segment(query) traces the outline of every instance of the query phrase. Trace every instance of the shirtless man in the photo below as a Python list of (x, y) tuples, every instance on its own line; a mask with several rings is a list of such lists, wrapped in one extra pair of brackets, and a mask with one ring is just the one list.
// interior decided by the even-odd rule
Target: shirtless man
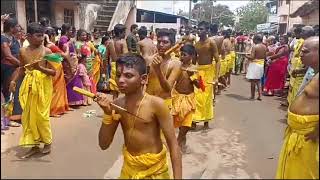
[(182, 71), (178, 79), (172, 92), (172, 107), (171, 114), (173, 115), (175, 128), (179, 128), (178, 143), (183, 153), (187, 153), (186, 139), (186, 135), (190, 128), (192, 124), (192, 118), (195, 111), (196, 106), (195, 101), (194, 86), (199, 87), (199, 83), (196, 76), (194, 72), (195, 68), (192, 64), (192, 59), (195, 59), (196, 53), (194, 46), (190, 44), (185, 44), (187, 45), (182, 46), (180, 50), (182, 65), (181, 67)]
[(128, 53), (127, 42), (126, 44), (125, 36), (125, 32), (126, 28), (125, 26), (121, 24), (117, 24), (114, 28), (114, 34), (115, 36), (111, 42), (110, 42), (108, 47), (107, 48), (110, 53), (111, 59), (112, 59), (111, 66), (111, 77), (109, 80), (110, 87), (111, 93), (113, 96), (113, 98), (117, 98), (119, 94), (118, 88), (116, 84), (115, 77), (116, 79), (116, 61), (118, 57), (124, 54)]
[[(211, 38), (215, 41), (217, 45), (219, 57), (220, 56), (222, 55), (222, 45), (224, 38), (223, 36), (218, 35), (218, 25), (216, 24), (211, 24), (210, 27), (210, 34)], [(220, 86), (216, 85), (215, 84), (214, 91), (215, 92), (217, 86), (217, 93), (214, 94), (218, 94), (217, 95), (221, 94), (221, 89), (222, 91), (223, 87), (226, 87), (226, 81), (223, 75), (222, 77), (219, 71), (219, 73), (218, 82), (222, 84), (224, 86)], [(220, 59), (220, 70), (221, 72), (221, 68), (223, 59)]]
[[(182, 166), (181, 153), (175, 135), (171, 116), (168, 108), (162, 99), (148, 94), (143, 91), (143, 87), (147, 79), (146, 61), (140, 55), (127, 55), (120, 57), (117, 61), (117, 84), (121, 93), (126, 96), (115, 99), (113, 102), (104, 94), (98, 94), (96, 100), (105, 113), (99, 133), (99, 145), (102, 150), (106, 150), (112, 142), (116, 131), (120, 123), (124, 137), (123, 153), (124, 159), (123, 167), (119, 179), (169, 179), (168, 167), (166, 154), (168, 153), (166, 147), (162, 142), (160, 136), (160, 129), (163, 132), (170, 151), (170, 155), (173, 169), (173, 175), (175, 179), (182, 179)], [(124, 111), (111, 104), (115, 104), (127, 110), (128, 111)]]
[(147, 28), (144, 26), (142, 26), (138, 31), (140, 41), (137, 44), (138, 52), (140, 52), (142, 56), (146, 60), (147, 66), (151, 66), (150, 65), (152, 61), (151, 57), (157, 52), (157, 50), (156, 46), (151, 39), (147, 37)]
[(170, 54), (166, 54), (164, 53), (173, 46), (175, 42), (175, 37), (172, 32), (166, 29), (159, 29), (157, 36), (157, 45), (158, 53), (153, 56), (151, 65), (150, 70), (148, 82), (146, 90), (147, 93), (163, 98), (168, 106), (171, 107), (171, 93), (173, 86), (181, 72), (181, 62), (176, 60), (171, 60)]
[(194, 45), (195, 41), (195, 36), (191, 35), (193, 34), (191, 32), (190, 34), (191, 28), (187, 26), (185, 31), (185, 35), (182, 37), (182, 41), (185, 41), (185, 44), (189, 44)]
[(258, 96), (257, 100), (261, 100), (261, 95), (260, 80), (262, 77), (264, 73), (264, 61), (266, 57), (267, 49), (267, 47), (263, 44), (262, 43), (262, 37), (260, 34), (256, 34), (253, 39), (254, 45), (252, 49), (251, 54), (250, 56), (246, 55), (250, 62), (247, 72), (246, 77), (250, 81), (251, 85), (251, 95), (250, 99), (254, 100), (255, 96), (255, 86), (257, 86), (258, 90)]
[(227, 67), (225, 77), (227, 85), (227, 87), (230, 86), (231, 82), (231, 78), (232, 64), (232, 56), (231, 58), (232, 44), (230, 38), (230, 32), (227, 30), (226, 30), (222, 32), (224, 39), (222, 45), (222, 59), (225, 59), (227, 62)]
[(319, 36), (309, 38), (305, 41), (300, 53), (301, 59), (303, 64), (314, 69), (316, 74), (313, 78), (310, 83), (305, 86), (303, 91), (293, 101), (289, 108), (288, 115), (288, 125), (282, 150), (281, 149), (276, 177), (278, 179), (319, 179), (319, 170), (318, 172), (319, 164), (319, 72)]
[[(217, 46), (214, 40), (210, 38), (207, 38), (209, 27), (209, 23), (203, 21), (198, 24), (199, 37), (200, 37), (199, 41), (195, 45), (197, 55), (196, 59), (193, 63), (198, 65), (199, 74), (205, 83), (205, 91), (196, 90), (196, 96), (197, 106), (195, 114), (193, 118), (194, 122), (204, 122), (204, 129), (209, 129), (208, 121), (213, 120), (213, 100), (212, 102), (213, 96), (213, 84), (217, 84), (217, 80), (219, 75), (220, 65), (218, 50)], [(214, 67), (213, 63), (213, 57), (216, 62)], [(195, 128), (195, 123), (192, 127)]]

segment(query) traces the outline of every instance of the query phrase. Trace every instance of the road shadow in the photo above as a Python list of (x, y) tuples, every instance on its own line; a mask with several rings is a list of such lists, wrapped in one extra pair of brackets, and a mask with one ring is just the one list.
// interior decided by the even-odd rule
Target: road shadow
[(14, 152), (14, 158), (10, 161), (13, 162), (29, 161), (40, 162), (48, 163), (52, 162), (50, 160), (42, 159), (44, 157), (50, 155), (48, 154), (44, 154), (40, 152), (37, 153), (28, 158), (20, 158), (23, 156), (32, 148), (23, 148), (19, 146), (14, 146), (7, 149), (7, 150), (2, 153), (1, 154), (1, 155), (10, 156), (11, 152), (13, 154)]
[(236, 99), (240, 101), (249, 101), (251, 100), (247, 97), (242, 96), (237, 94), (225, 94), (225, 96)]
[(279, 122), (287, 125), (287, 119), (283, 118), (285, 119), (280, 119), (278, 120)]
[(279, 104), (278, 109), (279, 109), (283, 111), (288, 111), (288, 107), (280, 105)]

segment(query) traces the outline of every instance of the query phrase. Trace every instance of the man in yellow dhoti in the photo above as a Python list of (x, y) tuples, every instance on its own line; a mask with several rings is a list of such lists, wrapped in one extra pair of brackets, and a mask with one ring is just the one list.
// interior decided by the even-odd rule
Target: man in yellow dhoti
[(146, 92), (151, 95), (157, 96), (163, 99), (170, 109), (172, 105), (171, 92), (173, 87), (178, 77), (181, 72), (181, 61), (171, 59), (171, 54), (165, 54), (165, 52), (171, 48), (175, 44), (175, 40), (174, 36), (172, 32), (166, 29), (160, 29), (157, 33), (157, 45), (158, 53), (153, 56), (148, 79), (148, 83), (146, 88)]
[(170, 179), (167, 160), (167, 150), (160, 138), (160, 130), (162, 130), (169, 148), (173, 171), (173, 175), (175, 179), (182, 179), (182, 166), (181, 153), (175, 135), (171, 116), (168, 108), (162, 99), (148, 94), (143, 91), (143, 87), (147, 80), (147, 70), (145, 61), (140, 55), (127, 55), (120, 57), (117, 61), (117, 73), (120, 77), (116, 79), (119, 90), (126, 96), (115, 99), (113, 102), (105, 95), (99, 93), (96, 100), (103, 110), (105, 114), (99, 133), (99, 144), (102, 150), (107, 149), (110, 145), (119, 124), (121, 124), (125, 141), (123, 148), (124, 163), (121, 172), (120, 179)]
[(306, 40), (301, 51), (301, 61), (307, 66), (311, 67), (315, 70), (316, 74), (310, 82), (310, 83), (306, 85), (302, 93), (295, 98), (289, 107), (288, 112), (288, 126), (285, 133), (285, 137), (282, 149), (280, 153), (278, 167), (276, 177), (278, 179), (319, 179), (319, 162), (317, 159), (319, 155), (318, 153), (319, 143), (319, 69), (319, 37), (313, 37)]
[(114, 28), (115, 37), (111, 41), (109, 44), (109, 46), (107, 47), (110, 54), (112, 60), (111, 65), (111, 76), (109, 80), (109, 86), (114, 99), (118, 97), (119, 91), (119, 90), (116, 83), (116, 61), (118, 57), (129, 52), (128, 49), (126, 40), (124, 39), (125, 37), (125, 33), (126, 27), (122, 24), (116, 24)]
[(182, 71), (178, 79), (172, 92), (172, 106), (171, 113), (174, 119), (174, 127), (179, 128), (178, 143), (183, 153), (186, 153), (187, 148), (186, 143), (186, 135), (190, 128), (192, 124), (193, 115), (196, 108), (194, 90), (194, 85), (199, 87), (199, 83), (197, 79), (197, 75), (194, 67), (191, 63), (195, 57), (196, 53), (194, 46), (190, 44), (187, 44), (182, 47), (180, 51), (182, 64)]
[(229, 86), (230, 86), (231, 82), (231, 74), (233, 67), (233, 61), (231, 53), (232, 48), (232, 44), (230, 38), (230, 34), (229, 30), (225, 30), (224, 32), (223, 30), (224, 39), (222, 45), (222, 60), (223, 58), (226, 64), (226, 71), (224, 76), (225, 76), (226, 81), (226, 85)]
[[(196, 50), (197, 54), (196, 62), (193, 63), (198, 64), (198, 73), (204, 82), (205, 86), (205, 90), (204, 92), (198, 89), (195, 90), (196, 106), (196, 111), (193, 118), (193, 122), (204, 122), (204, 130), (209, 128), (208, 122), (214, 118), (213, 93), (213, 84), (217, 84), (217, 79), (219, 76), (220, 64), (218, 50), (216, 42), (211, 38), (207, 38), (209, 27), (209, 23), (203, 21), (199, 23), (198, 28), (200, 39), (195, 45)], [(214, 57), (216, 62), (214, 67), (212, 62)]]
[[(216, 93), (214, 94), (218, 95), (221, 94), (221, 90), (227, 86), (225, 76), (227, 69), (227, 62), (222, 55), (222, 45), (224, 40), (224, 36), (222, 36), (218, 35), (219, 24), (211, 24), (210, 27), (210, 33), (211, 37), (208, 37), (214, 40), (217, 46), (218, 52), (220, 59), (220, 70), (218, 71), (219, 77), (218, 76), (218, 81), (220, 85), (216, 84), (214, 86), (214, 90)], [(216, 65), (214, 59), (213, 58), (213, 62), (214, 68)], [(217, 88), (217, 92), (215, 91)], [(220, 86), (221, 85), (223, 86)]]
[[(53, 66), (46, 61), (43, 61), (44, 56), (51, 53), (51, 50), (43, 46), (44, 34), (44, 28), (37, 23), (31, 23), (28, 27), (27, 31), (28, 35), (28, 40), (30, 44), (28, 47), (20, 49), (20, 58), (22, 67), (20, 67), (14, 74), (10, 86), (11, 91), (15, 91), (15, 82), (19, 77), (20, 75), (24, 75), (24, 78), (20, 88), (19, 97), (20, 103), (23, 110), (21, 119), (23, 128), (22, 136), (19, 145), (26, 147), (32, 147), (30, 151), (22, 157), (25, 158), (29, 157), (39, 151), (39, 145), (41, 142), (45, 144), (42, 153), (49, 153), (51, 149), (52, 137), (51, 128), (49, 119), (50, 111), (50, 106), (52, 97), (53, 89), (52, 79), (56, 72)], [(37, 63), (33, 63), (38, 60), (42, 60)], [(32, 64), (28, 66), (24, 66), (27, 64)]]
[[(304, 28), (303, 26), (301, 34), (296, 34), (298, 39), (294, 48), (293, 58), (291, 62), (290, 79), (290, 84), (289, 89), (288, 98), (287, 98), (289, 106), (292, 102), (296, 96), (300, 86), (303, 80), (303, 78), (307, 70), (307, 69), (302, 63), (300, 56), (300, 52), (305, 39), (306, 39), (314, 35), (314, 31), (312, 27), (310, 26), (305, 26)], [(301, 38), (299, 38), (300, 36), (301, 35)]]

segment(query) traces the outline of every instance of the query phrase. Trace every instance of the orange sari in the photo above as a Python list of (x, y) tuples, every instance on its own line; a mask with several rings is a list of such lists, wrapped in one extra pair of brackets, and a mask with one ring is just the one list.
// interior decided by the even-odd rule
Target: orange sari
[(54, 67), (56, 70), (56, 74), (54, 78), (53, 79), (53, 92), (50, 111), (50, 116), (60, 115), (64, 113), (69, 110), (67, 95), (66, 84), (65, 82), (63, 68), (61, 63), (51, 62), (50, 62)]

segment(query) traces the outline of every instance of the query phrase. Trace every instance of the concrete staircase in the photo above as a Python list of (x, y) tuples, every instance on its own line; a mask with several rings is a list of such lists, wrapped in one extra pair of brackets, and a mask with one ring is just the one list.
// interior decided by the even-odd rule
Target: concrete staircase
[(97, 16), (96, 23), (92, 26), (95, 28), (99, 30), (103, 33), (104, 33), (107, 31), (111, 21), (114, 14), (119, 1), (120, 0), (107, 0), (101, 4), (101, 9), (97, 12)]

